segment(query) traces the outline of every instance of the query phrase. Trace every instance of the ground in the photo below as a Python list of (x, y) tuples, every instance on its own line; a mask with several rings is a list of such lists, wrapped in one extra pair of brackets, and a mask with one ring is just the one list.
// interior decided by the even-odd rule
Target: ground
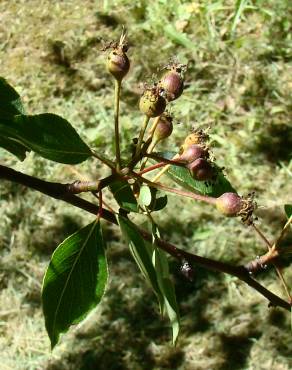
[[(95, 150), (110, 155), (113, 150), (113, 82), (105, 68), (105, 53), (100, 50), (104, 42), (119, 38), (123, 24), (129, 33), (131, 69), (123, 87), (122, 104), (122, 147), (124, 151), (138, 133), (142, 118), (137, 108), (142, 84), (156, 78), (158, 71), (174, 57), (188, 65), (184, 95), (171, 106), (176, 122), (174, 133), (163, 148), (176, 150), (192, 127), (210, 127), (212, 149), (217, 161), (240, 194), (256, 191), (258, 223), (271, 241), (278, 235), (285, 221), (283, 205), (291, 202), (292, 148), (291, 100), (292, 82), (292, 18), (288, 0), (195, 2), (174, 0), (153, 2), (121, 0), (97, 1), (2, 0), (0, 4), (1, 23), (0, 38), (1, 73), (19, 92), (29, 113), (53, 112), (67, 118), (81, 135)], [(39, 369), (53, 370), (134, 369), (181, 369), (185, 370), (266, 369), (287, 370), (292, 368), (292, 339), (289, 314), (279, 309), (268, 309), (265, 299), (233, 277), (196, 268), (195, 282), (191, 283), (181, 276), (177, 262), (170, 260), (177, 293), (182, 323), (181, 333), (177, 346), (173, 348), (168, 321), (160, 318), (154, 296), (137, 269), (116, 227), (104, 223), (111, 277), (103, 303), (87, 319), (64, 336), (52, 353), (44, 326), (40, 300), (42, 278), (52, 251), (65, 237), (90, 221), (91, 217), (80, 211), (15, 184), (4, 182), (0, 185), (1, 202), (0, 245), (1, 250), (0, 271), (1, 300), (0, 331), (1, 368), (6, 370)], [(265, 247), (252, 231), (237, 220), (222, 218), (209, 206), (170, 196), (166, 212), (155, 216), (164, 237), (181, 247), (198, 254), (238, 264), (246, 263), (265, 251)], [(95, 161), (73, 167), (54, 163), (30, 153), (23, 163), (1, 149), (1, 163), (44, 179), (68, 182), (82, 176), (100, 178), (106, 175), (105, 169)], [(284, 293), (273, 269), (269, 269), (257, 277), (264, 285), (284, 297)], [(290, 259), (282, 260), (288, 285), (292, 285)], [(284, 241), (288, 246), (292, 236)]]

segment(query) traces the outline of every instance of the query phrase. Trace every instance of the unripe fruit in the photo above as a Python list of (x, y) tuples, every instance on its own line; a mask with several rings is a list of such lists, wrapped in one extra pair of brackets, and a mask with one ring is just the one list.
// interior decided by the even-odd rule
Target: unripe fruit
[(162, 115), (160, 118), (158, 123), (155, 129), (153, 136), (154, 140), (156, 143), (160, 141), (165, 139), (170, 136), (173, 130), (172, 118), (170, 116), (166, 115)]
[(208, 156), (208, 151), (201, 146), (200, 145), (192, 144), (184, 150), (179, 159), (185, 161), (189, 163), (194, 162), (196, 159), (201, 158), (207, 158)]
[(220, 212), (228, 217), (237, 216), (242, 209), (243, 207), (243, 202), (242, 198), (235, 193), (230, 192), (222, 194), (220, 197), (219, 196), (216, 200), (216, 206), (219, 212)]
[(210, 180), (213, 176), (214, 173), (212, 165), (205, 159), (203, 158), (198, 158), (193, 162), (187, 165), (191, 173), (193, 178), (199, 181), (203, 181)]
[(185, 150), (189, 147), (194, 144), (198, 144), (206, 142), (207, 138), (208, 140), (208, 135), (201, 130), (199, 130), (190, 134), (186, 137), (183, 145), (182, 146), (183, 150)]
[(180, 73), (176, 71), (176, 68), (172, 68), (171, 70), (165, 73), (160, 82), (160, 86), (164, 89), (166, 98), (168, 101), (172, 101), (176, 99), (182, 94), (184, 87), (184, 81)]
[(160, 90), (156, 88), (152, 88), (145, 90), (141, 98), (140, 99), (139, 105), (140, 111), (149, 117), (156, 117), (160, 115), (164, 112), (166, 106), (166, 102), (164, 98), (160, 95)]
[(116, 80), (121, 81), (125, 76), (128, 72), (130, 67), (130, 63), (128, 58), (122, 47), (117, 47), (109, 53), (107, 61), (107, 68), (109, 72), (113, 75)]

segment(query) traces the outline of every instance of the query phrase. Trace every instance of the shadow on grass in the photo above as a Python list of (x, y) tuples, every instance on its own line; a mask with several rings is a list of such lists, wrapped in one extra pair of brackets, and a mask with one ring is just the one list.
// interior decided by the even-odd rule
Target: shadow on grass
[(33, 248), (41, 253), (50, 255), (57, 247), (62, 241), (72, 234), (79, 230), (83, 226), (72, 216), (68, 215), (64, 215), (57, 218), (56, 223), (40, 229), (33, 233), (32, 236), (31, 244)]
[(267, 131), (265, 135), (261, 136), (257, 146), (257, 151), (265, 153), (267, 159), (271, 162), (276, 163), (280, 161), (287, 161), (291, 160), (292, 156), (291, 147), (292, 149), (292, 127), (284, 125), (272, 125), (267, 127)]

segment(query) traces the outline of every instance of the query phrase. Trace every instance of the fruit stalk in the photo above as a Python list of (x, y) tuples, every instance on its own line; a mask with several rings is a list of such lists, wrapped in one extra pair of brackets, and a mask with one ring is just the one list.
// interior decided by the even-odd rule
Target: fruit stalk
[(114, 109), (114, 113), (115, 133), (115, 142), (116, 162), (116, 167), (117, 171), (119, 171), (121, 166), (120, 147), (119, 123), (119, 109), (121, 85), (121, 81), (116, 79), (115, 80), (115, 94)]

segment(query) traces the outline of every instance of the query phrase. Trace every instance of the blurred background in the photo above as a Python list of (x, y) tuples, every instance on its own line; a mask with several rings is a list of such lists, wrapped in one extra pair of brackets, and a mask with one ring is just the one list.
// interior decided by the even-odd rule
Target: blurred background
[[(1, 74), (21, 94), (28, 113), (50, 112), (58, 114), (70, 121), (84, 139), (97, 151), (110, 155), (113, 151), (113, 81), (105, 69), (106, 53), (101, 51), (104, 42), (119, 39), (123, 25), (129, 32), (131, 69), (123, 85), (121, 112), (123, 150), (127, 150), (133, 137), (137, 136), (142, 119), (137, 107), (143, 82), (150, 82), (174, 56), (188, 65), (185, 93), (170, 106), (176, 121), (173, 135), (159, 149), (177, 150), (192, 127), (210, 127), (211, 143), (216, 160), (241, 195), (255, 190), (258, 204), (259, 224), (270, 240), (276, 238), (285, 222), (283, 204), (292, 202), (291, 186), (292, 170), (292, 98), (292, 10), (290, 0), (194, 1), (165, 0), (155, 1), (110, 0), (106, 1), (0, 0), (0, 48)], [(182, 369), (186, 370), (265, 369), (287, 370), (292, 368), (292, 338), (289, 313), (277, 309), (268, 309), (266, 299), (233, 277), (196, 269), (194, 282), (187, 281), (180, 273), (177, 262), (170, 260), (181, 314), (181, 332), (177, 347), (171, 346), (171, 333), (168, 322), (160, 317), (154, 295), (141, 276), (117, 228), (104, 222), (111, 276), (103, 302), (83, 323), (73, 328), (61, 340), (60, 344), (51, 353), (42, 315), (40, 293), (43, 275), (53, 250), (64, 238), (92, 220), (90, 215), (15, 184), (0, 182), (0, 246), (1, 250), (0, 269), (0, 338), (1, 370), (43, 369), (47, 370), (144, 369)], [(189, 251), (236, 264), (243, 264), (265, 252), (265, 247), (252, 231), (238, 221), (221, 217), (209, 206), (170, 196), (166, 211), (154, 215), (163, 237)], [(21, 171), (47, 180), (68, 182), (81, 177), (100, 178), (106, 175), (105, 169), (95, 160), (73, 167), (47, 161), (31, 153), (22, 163), (7, 152), (0, 150), (1, 163)], [(260, 281), (275, 293), (285, 297), (274, 270), (269, 269), (257, 276)], [(292, 286), (290, 259), (281, 260), (288, 284)], [(291, 246), (291, 235), (283, 243)]]

